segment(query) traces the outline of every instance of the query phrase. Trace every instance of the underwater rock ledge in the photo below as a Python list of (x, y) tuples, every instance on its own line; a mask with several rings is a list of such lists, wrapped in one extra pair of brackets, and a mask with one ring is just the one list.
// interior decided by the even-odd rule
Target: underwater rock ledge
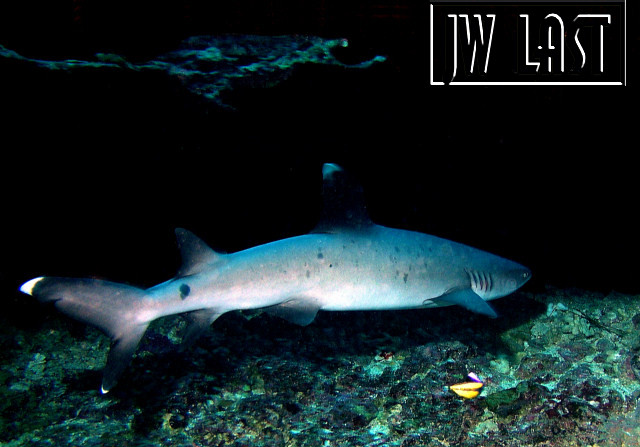
[(129, 62), (122, 56), (115, 54), (97, 53), (94, 60), (67, 59), (63, 60), (45, 60), (26, 57), (0, 45), (0, 58), (22, 61), (44, 69), (55, 70), (116, 69), (136, 72), (155, 71), (164, 72), (167, 76), (178, 80), (189, 91), (223, 107), (228, 107), (221, 99), (221, 92), (239, 87), (272, 87), (287, 79), (296, 65), (303, 64), (318, 64), (339, 66), (352, 69), (364, 69), (386, 60), (384, 56), (377, 56), (356, 64), (346, 64), (337, 59), (331, 51), (336, 48), (349, 46), (347, 39), (328, 39), (315, 36), (296, 35), (274, 36), (248, 35), (222, 35), (218, 36), (195, 36), (185, 39), (177, 49), (158, 56), (151, 60), (140, 63)]

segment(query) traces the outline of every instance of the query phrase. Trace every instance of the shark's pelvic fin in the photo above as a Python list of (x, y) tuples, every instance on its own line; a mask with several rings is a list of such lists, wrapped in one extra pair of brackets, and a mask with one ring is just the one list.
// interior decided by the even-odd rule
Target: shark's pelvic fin
[(483, 299), (472, 290), (468, 288), (458, 289), (449, 292), (435, 299), (435, 301), (443, 301), (452, 304), (456, 304), (475, 313), (481, 314), (493, 318), (497, 318), (497, 314), (493, 308)]
[(323, 166), (323, 208), (321, 218), (312, 233), (333, 233), (345, 230), (362, 230), (374, 225), (370, 219), (366, 210), (362, 186), (349, 174), (336, 164), (326, 162)]
[(314, 320), (317, 313), (320, 309), (319, 305), (310, 302), (309, 299), (293, 299), (281, 304), (267, 308), (266, 311), (270, 314), (284, 319), (292, 323), (304, 326), (308, 325)]

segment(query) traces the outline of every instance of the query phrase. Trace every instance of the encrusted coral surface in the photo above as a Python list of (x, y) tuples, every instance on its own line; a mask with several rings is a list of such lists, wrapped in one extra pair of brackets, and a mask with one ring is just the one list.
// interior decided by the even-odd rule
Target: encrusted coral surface
[[(494, 320), (462, 312), (456, 307), (419, 311), (321, 313), (315, 322), (303, 329), (265, 314), (236, 312), (221, 317), (195, 347), (181, 354), (177, 348), (182, 320), (171, 317), (152, 324), (124, 378), (110, 394), (99, 395), (100, 372), (110, 341), (98, 332), (53, 313), (39, 329), (28, 331), (5, 324), (1, 335), (3, 363), (0, 372), (0, 440), (3, 446), (75, 445), (80, 446), (446, 446), (542, 446), (599, 445), (633, 446), (640, 444), (640, 297), (549, 288), (543, 293), (520, 293), (494, 302), (502, 318)], [(477, 373), (486, 383), (478, 399), (464, 400), (448, 390), (448, 385), (464, 381), (469, 370)]]

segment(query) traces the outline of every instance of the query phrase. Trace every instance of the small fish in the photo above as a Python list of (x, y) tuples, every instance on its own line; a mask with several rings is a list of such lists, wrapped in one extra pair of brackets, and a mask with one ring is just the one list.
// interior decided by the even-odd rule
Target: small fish
[(469, 400), (478, 396), (484, 384), (475, 373), (471, 372), (467, 376), (473, 381), (461, 383), (450, 386), (448, 388), (458, 395)]

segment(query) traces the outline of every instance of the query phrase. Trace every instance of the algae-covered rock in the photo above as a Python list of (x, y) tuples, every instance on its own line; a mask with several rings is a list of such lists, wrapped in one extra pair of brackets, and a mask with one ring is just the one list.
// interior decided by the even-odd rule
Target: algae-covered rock
[[(302, 329), (266, 317), (218, 319), (212, 330), (191, 352), (176, 354), (178, 337), (171, 336), (175, 323), (163, 320), (152, 327), (122, 383), (106, 396), (99, 396), (99, 369), (104, 362), (109, 340), (91, 330), (76, 338), (65, 325), (28, 335), (16, 329), (20, 344), (5, 343), (8, 359), (1, 367), (0, 442), (15, 446), (65, 445), (214, 446), (386, 446), (393, 447), (458, 445), (462, 447), (533, 445), (573, 446), (578, 445), (632, 445), (638, 434), (637, 400), (640, 395), (640, 352), (632, 318), (618, 318), (640, 314), (640, 300), (612, 295), (601, 313), (602, 301), (592, 301), (592, 295), (566, 291), (535, 297), (541, 301), (562, 302), (565, 306), (522, 319), (522, 314), (503, 313), (500, 327), (471, 315), (451, 313), (449, 309), (409, 313), (386, 317), (362, 313), (322, 315), (312, 324)], [(465, 380), (472, 370), (485, 383), (478, 398), (464, 399), (451, 392), (448, 386)], [(570, 328), (581, 320), (593, 327), (592, 336)], [(607, 329), (597, 326), (606, 320)], [(527, 340), (527, 332), (537, 336)]]
[(147, 61), (133, 64), (120, 55), (109, 53), (97, 53), (92, 60), (65, 59), (61, 60), (45, 60), (26, 57), (0, 45), (0, 59), (15, 60), (33, 65), (42, 69), (71, 71), (91, 70), (162, 73), (179, 82), (190, 92), (225, 107), (221, 97), (224, 92), (237, 88), (258, 88), (272, 87), (287, 79), (295, 67), (304, 64), (315, 64), (339, 66), (345, 69), (363, 69), (386, 60), (385, 56), (374, 56), (368, 60), (352, 64), (344, 64), (333, 55), (333, 49), (349, 46), (347, 39), (332, 39), (306, 35), (227, 35), (192, 36), (184, 40), (178, 48)]
[(515, 387), (495, 392), (488, 395), (484, 401), (484, 405), (491, 411), (502, 416), (504, 416), (515, 413), (523, 406), (530, 403), (521, 400), (523, 394), (529, 390), (529, 386), (526, 382), (522, 382)]
[(523, 379), (529, 379), (547, 373), (551, 373), (561, 368), (562, 368), (561, 363), (559, 358), (553, 355), (545, 353), (534, 353), (524, 357), (521, 361), (516, 371), (516, 377)]

